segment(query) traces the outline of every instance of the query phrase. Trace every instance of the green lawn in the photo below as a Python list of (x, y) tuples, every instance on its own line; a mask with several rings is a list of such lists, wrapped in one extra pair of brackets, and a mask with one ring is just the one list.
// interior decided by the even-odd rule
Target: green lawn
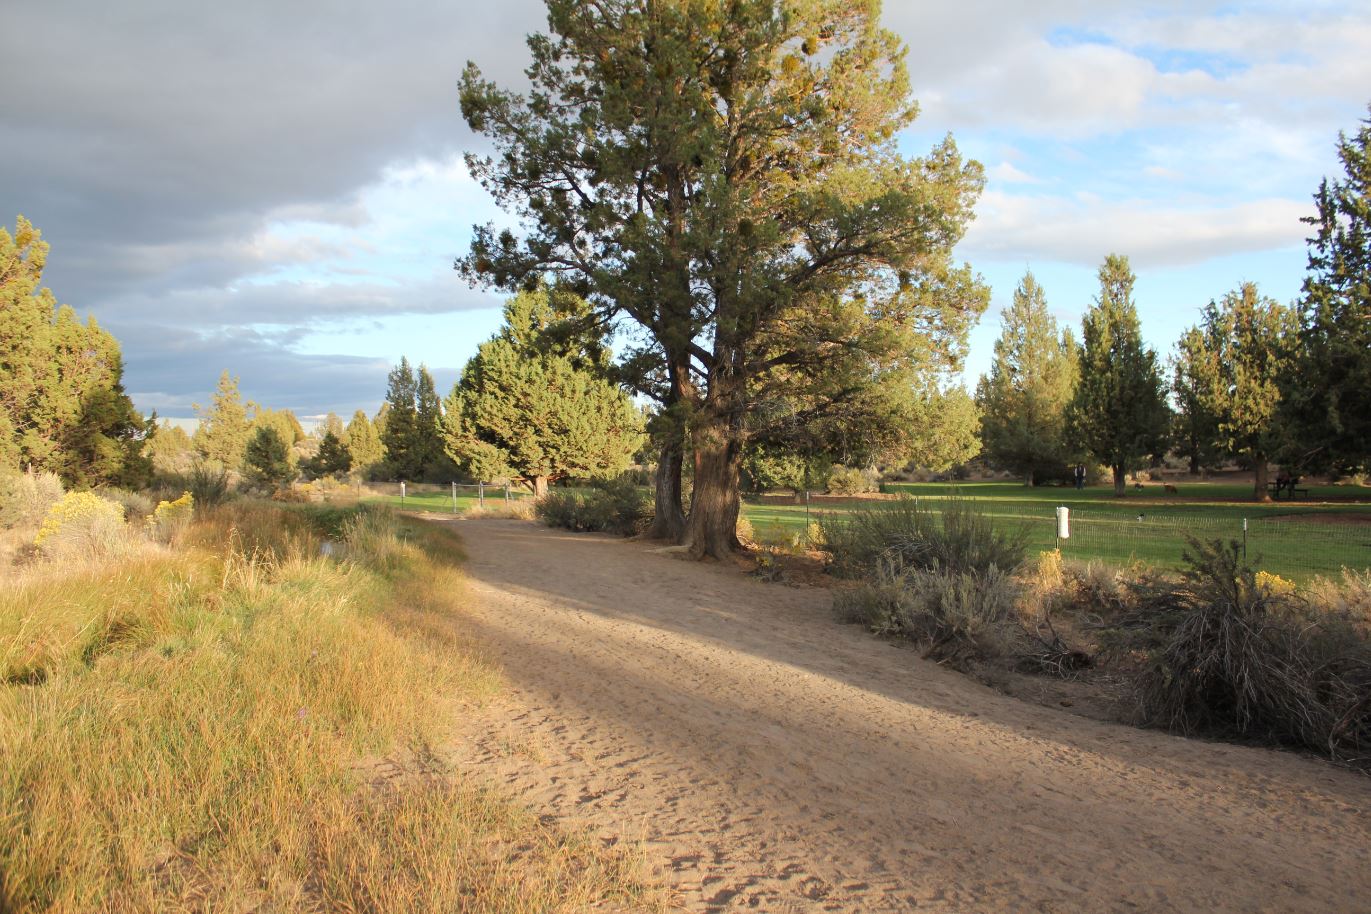
[[(1205, 482), (1178, 483), (1178, 494), (1166, 495), (1159, 484), (1148, 484), (1144, 490), (1130, 489), (1122, 499), (1114, 497), (1112, 487), (1069, 488), (1029, 487), (1010, 482), (950, 484), (887, 483), (884, 490), (937, 503), (949, 497), (969, 498), (1002, 523), (1025, 527), (1031, 553), (1056, 547), (1054, 511), (1059, 504), (1071, 509), (1071, 537), (1059, 543), (1065, 557), (1122, 564), (1140, 561), (1167, 567), (1178, 567), (1187, 533), (1203, 538), (1244, 539), (1243, 520), (1247, 521), (1246, 541), (1250, 560), (1259, 568), (1298, 581), (1317, 575), (1337, 575), (1344, 566), (1360, 570), (1371, 567), (1371, 520), (1357, 522), (1371, 516), (1371, 488), (1313, 486), (1305, 499), (1261, 504), (1246, 502), (1251, 486)], [(744, 513), (761, 539), (777, 539), (803, 531), (806, 517), (804, 504), (780, 503), (774, 498), (745, 500)], [(408, 495), (403, 507), (440, 512), (453, 511), (451, 493), (429, 492)], [(809, 519), (842, 514), (869, 503), (835, 502), (816, 496), (811, 502)], [(462, 513), (478, 504), (475, 491), (459, 489), (456, 508)], [(489, 490), (486, 505), (495, 509), (503, 505), (503, 489)], [(372, 496), (364, 500), (401, 506), (399, 495)], [(529, 498), (527, 492), (512, 492), (514, 499)]]
[[(1307, 498), (1261, 505), (1241, 500), (1250, 495), (1250, 486), (1196, 482), (1178, 484), (1178, 494), (1165, 495), (1160, 485), (1150, 484), (1143, 490), (1131, 489), (1122, 499), (1114, 497), (1112, 487), (1072, 488), (1030, 488), (1017, 483), (888, 484), (884, 490), (936, 504), (949, 497), (969, 498), (1002, 523), (1025, 527), (1031, 551), (1055, 548), (1055, 507), (1064, 505), (1071, 510), (1071, 537), (1059, 543), (1065, 557), (1125, 564), (1136, 560), (1172, 568), (1180, 564), (1186, 535), (1243, 541), (1245, 518), (1248, 555), (1255, 566), (1294, 580), (1339, 573), (1344, 566), (1361, 570), (1371, 566), (1371, 519), (1371, 495), (1371, 489), (1350, 487), (1312, 487)], [(745, 505), (746, 516), (764, 537), (770, 529), (800, 530), (806, 521), (804, 505), (753, 502)], [(818, 496), (810, 504), (810, 518), (846, 513), (859, 505), (830, 502)]]

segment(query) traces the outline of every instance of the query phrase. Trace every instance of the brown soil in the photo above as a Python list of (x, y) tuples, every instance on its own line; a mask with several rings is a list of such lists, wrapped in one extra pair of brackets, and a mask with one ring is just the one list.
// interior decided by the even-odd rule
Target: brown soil
[(594, 829), (608, 841), (640, 840), (662, 868), (684, 910), (1020, 912), (1189, 911), (1316, 912), (1370, 910), (1371, 779), (1320, 761), (1275, 751), (1189, 740), (1104, 722), (1014, 699), (832, 619), (826, 590), (763, 584), (732, 567), (690, 563), (641, 543), (552, 531), (519, 521), (455, 521), (468, 546), (471, 602), (464, 625), (505, 668), (510, 687), (496, 704), (470, 721), (454, 750), (460, 765), (512, 789), (542, 814)]

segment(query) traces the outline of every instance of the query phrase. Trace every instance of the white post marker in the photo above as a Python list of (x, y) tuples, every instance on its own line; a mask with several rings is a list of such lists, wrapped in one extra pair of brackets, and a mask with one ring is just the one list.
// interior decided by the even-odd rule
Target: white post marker
[(478, 480), (478, 503), (480, 507), (484, 507), (484, 483)]
[(1070, 534), (1069, 523), (1069, 508), (1062, 506), (1056, 508), (1057, 534), (1058, 539), (1069, 539)]
[(454, 480), (451, 484), (452, 511), (455, 515), (457, 512), (457, 485)]
[(406, 496), (406, 484), (404, 481), (400, 481), (400, 494), (402, 505), (404, 501)]

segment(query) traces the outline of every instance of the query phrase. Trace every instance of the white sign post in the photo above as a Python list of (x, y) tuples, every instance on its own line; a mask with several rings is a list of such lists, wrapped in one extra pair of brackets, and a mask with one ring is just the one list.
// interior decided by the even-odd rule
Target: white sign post
[(1062, 506), (1056, 507), (1056, 526), (1057, 548), (1060, 549), (1060, 541), (1064, 539), (1069, 539), (1070, 534), (1069, 521), (1069, 508)]

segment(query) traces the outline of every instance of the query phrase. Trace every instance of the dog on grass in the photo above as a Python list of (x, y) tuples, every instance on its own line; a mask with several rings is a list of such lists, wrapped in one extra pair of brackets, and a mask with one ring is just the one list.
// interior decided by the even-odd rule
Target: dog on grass
[(1163, 486), (1165, 494), (1178, 494), (1178, 489), (1175, 485), (1171, 484), (1164, 484)]

